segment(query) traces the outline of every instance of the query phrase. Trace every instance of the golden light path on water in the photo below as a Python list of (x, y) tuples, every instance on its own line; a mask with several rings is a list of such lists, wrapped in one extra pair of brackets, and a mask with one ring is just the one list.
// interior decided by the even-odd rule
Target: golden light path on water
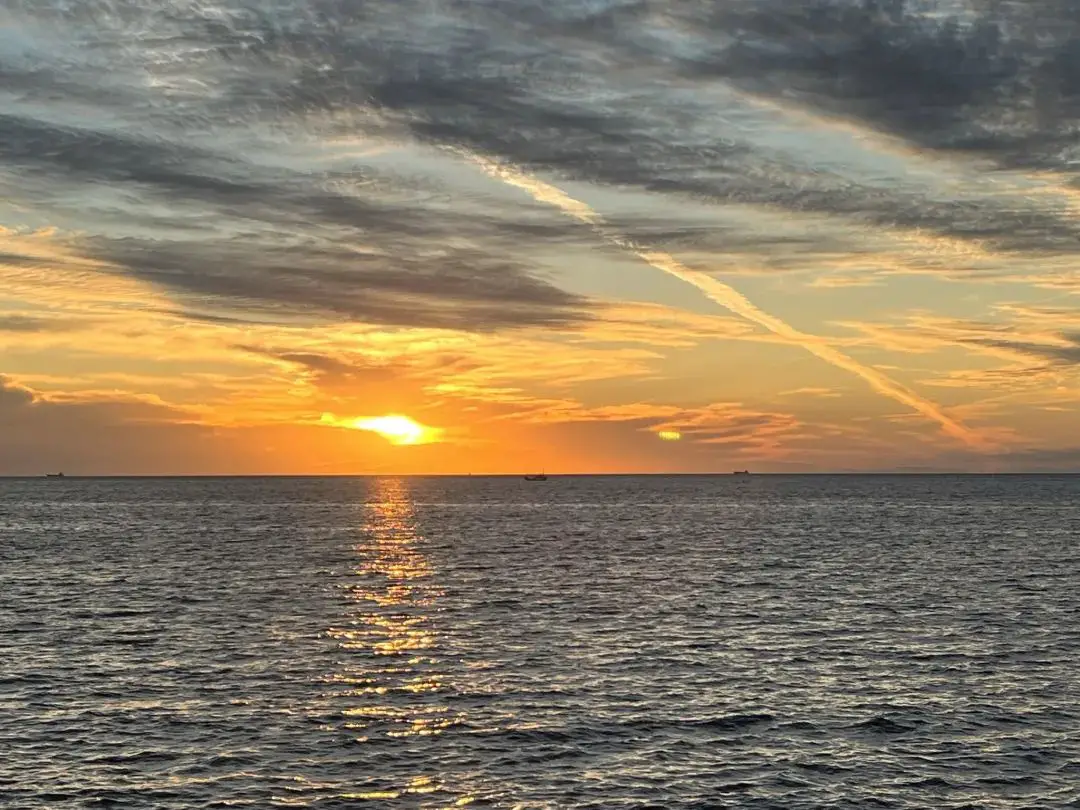
[[(424, 540), (416, 528), (415, 509), (407, 481), (376, 478), (365, 485), (372, 488), (364, 505), (360, 540), (355, 547), (355, 564), (350, 594), (356, 608), (345, 626), (330, 628), (329, 633), (346, 653), (346, 667), (331, 677), (332, 682), (348, 685), (342, 725), (361, 745), (380, 736), (395, 739), (438, 736), (465, 718), (440, 699), (447, 689), (447, 677), (436, 651), (437, 635), (431, 616), (442, 591), (434, 580), (432, 565), (422, 550)], [(473, 803), (474, 793), (446, 784), (433, 765), (396, 785), (374, 785), (346, 794), (343, 798), (378, 801), (419, 801), (422, 794), (431, 794), (432, 803), (423, 806), (460, 807)]]

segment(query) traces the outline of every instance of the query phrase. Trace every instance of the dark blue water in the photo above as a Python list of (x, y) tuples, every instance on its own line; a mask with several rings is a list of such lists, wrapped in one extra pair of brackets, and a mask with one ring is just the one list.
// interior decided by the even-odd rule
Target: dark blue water
[(15, 808), (369, 807), (632, 808), (1056, 808), (1080, 805), (1080, 479), (1043, 477), (687, 478), (420, 479), (0, 480), (0, 806)]

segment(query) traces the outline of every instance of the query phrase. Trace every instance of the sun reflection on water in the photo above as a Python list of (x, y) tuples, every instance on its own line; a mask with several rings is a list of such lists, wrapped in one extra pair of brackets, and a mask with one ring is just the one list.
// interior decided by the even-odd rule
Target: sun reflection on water
[[(340, 728), (348, 730), (360, 744), (377, 739), (431, 738), (462, 722), (465, 718), (446, 704), (448, 675), (438, 655), (438, 638), (432, 617), (441, 593), (431, 563), (423, 551), (424, 539), (417, 530), (414, 504), (406, 480), (381, 479), (370, 484), (375, 488), (366, 504), (349, 593), (357, 608), (343, 626), (330, 628), (329, 633), (347, 655), (342, 669), (329, 679), (343, 686)], [(400, 798), (407, 794), (431, 794), (445, 806), (462, 806), (472, 801), (472, 795), (451, 789), (433, 774), (406, 777), (398, 784), (382, 784), (348, 794), (353, 798)]]

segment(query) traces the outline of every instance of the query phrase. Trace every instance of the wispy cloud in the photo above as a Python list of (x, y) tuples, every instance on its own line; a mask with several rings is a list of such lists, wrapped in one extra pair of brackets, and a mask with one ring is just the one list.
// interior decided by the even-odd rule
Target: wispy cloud
[(828, 388), (814, 387), (803, 387), (786, 391), (780, 393), (781, 396), (804, 396), (826, 398), (835, 398), (842, 395), (838, 392)]
[(1037, 322), (1008, 320), (978, 321), (946, 318), (919, 313), (908, 316), (902, 324), (846, 322), (846, 326), (858, 330), (881, 346), (900, 351), (929, 352), (951, 346), (968, 349), (975, 352), (1014, 361), (1042, 361), (1050, 365), (1067, 366), (1080, 364), (1080, 329), (1053, 323), (1048, 317)]
[[(125, 271), (186, 295), (228, 300), (235, 306), (300, 307), (399, 324), (412, 308), (428, 325), (571, 321), (584, 303), (542, 282), (521, 248), (573, 239), (573, 231), (519, 211), (484, 209), (477, 194), (463, 200), (447, 176), (409, 172), (409, 139), (467, 148), (529, 168), (612, 186), (827, 217), (846, 223), (848, 238), (805, 251), (856, 249), (866, 225), (922, 235), (929, 253), (936, 239), (996, 252), (1071, 252), (1079, 232), (1068, 200), (1037, 193), (1032, 181), (984, 182), (974, 170), (951, 170), (952, 186), (926, 171), (914, 178), (874, 160), (878, 144), (866, 142), (844, 162), (792, 139), (808, 109), (943, 155), (969, 154), (1015, 171), (1054, 170), (1058, 187), (1070, 183), (1071, 22), (1058, 5), (1034, 3), (945, 21), (898, 2), (888, 10), (839, 0), (797, 4), (758, 0), (717, 6), (601, 3), (583, 17), (575, 4), (478, 4), (484, 13), (468, 14), (452, 3), (374, 2), (363, 6), (326, 0), (315, 13), (298, 3), (257, 10), (238, 0), (157, 13), (135, 0), (81, 11), (45, 0), (8, 11), (12, 46), (3, 57), (10, 104), (0, 120), (0, 152), (24, 207), (96, 226), (87, 250)], [(695, 242), (732, 250), (737, 230), (614, 221), (641, 245), (664, 249)], [(72, 29), (92, 31), (93, 48), (70, 35)], [(460, 294), (466, 318), (446, 311)], [(36, 100), (35, 89), (50, 91), (48, 105)], [(366, 148), (342, 148), (343, 135)], [(110, 64), (109, 81), (93, 68)], [(89, 103), (100, 115), (78, 115)], [(392, 143), (391, 156), (373, 147)], [(753, 249), (769, 253), (764, 237)]]
[(523, 189), (540, 201), (556, 206), (567, 214), (596, 229), (601, 236), (633, 253), (653, 267), (695, 287), (717, 304), (803, 349), (829, 364), (851, 373), (865, 381), (875, 392), (901, 403), (940, 425), (945, 433), (973, 447), (987, 447), (983, 437), (943, 411), (939, 406), (907, 387), (896, 382), (877, 369), (866, 365), (830, 345), (818, 337), (801, 332), (779, 318), (762, 310), (735, 289), (705, 274), (691, 270), (668, 253), (642, 250), (624, 237), (611, 231), (601, 215), (585, 204), (568, 196), (557, 188), (513, 169), (473, 157), (485, 170), (503, 181)]
[[(34, 0), (0, 8), (0, 348), (7, 372), (34, 384), (37, 398), (19, 411), (44, 436), (45, 417), (101, 427), (154, 413), (197, 417), (205, 430), (281, 431), (323, 412), (376, 414), (408, 406), (434, 417), (522, 426), (541, 413), (590, 412), (612, 445), (681, 419), (687, 440), (641, 451), (678, 459), (700, 444), (693, 419), (709, 423), (710, 442), (771, 449), (804, 446), (835, 462), (856, 443), (875, 460), (919, 442), (932, 455), (937, 428), (972, 447), (1014, 442), (1003, 423), (1050, 441), (1027, 411), (989, 408), (1014, 388), (1049, 421), (1075, 392), (1080, 324), (1073, 315), (1080, 205), (1075, 134), (1080, 108), (1078, 9), (1072, 0), (955, 3), (746, 0), (723, 3), (400, 0), (170, 3)], [(750, 416), (693, 415), (713, 400), (740, 402)], [(750, 424), (779, 400), (790, 413)], [(481, 173), (463, 155), (480, 156), (495, 177)], [(615, 417), (641, 408), (651, 414), (636, 421)]]

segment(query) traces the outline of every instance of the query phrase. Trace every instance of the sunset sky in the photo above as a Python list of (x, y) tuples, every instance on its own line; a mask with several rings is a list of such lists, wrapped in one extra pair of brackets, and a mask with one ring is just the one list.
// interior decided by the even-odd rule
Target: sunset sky
[(568, 0), (11, 0), (0, 7), (0, 474), (278, 474), (942, 470), (1015, 471), (1080, 469), (1080, 309), (1080, 3), (1070, 0), (928, 3), (765, 0), (718, 2)]

